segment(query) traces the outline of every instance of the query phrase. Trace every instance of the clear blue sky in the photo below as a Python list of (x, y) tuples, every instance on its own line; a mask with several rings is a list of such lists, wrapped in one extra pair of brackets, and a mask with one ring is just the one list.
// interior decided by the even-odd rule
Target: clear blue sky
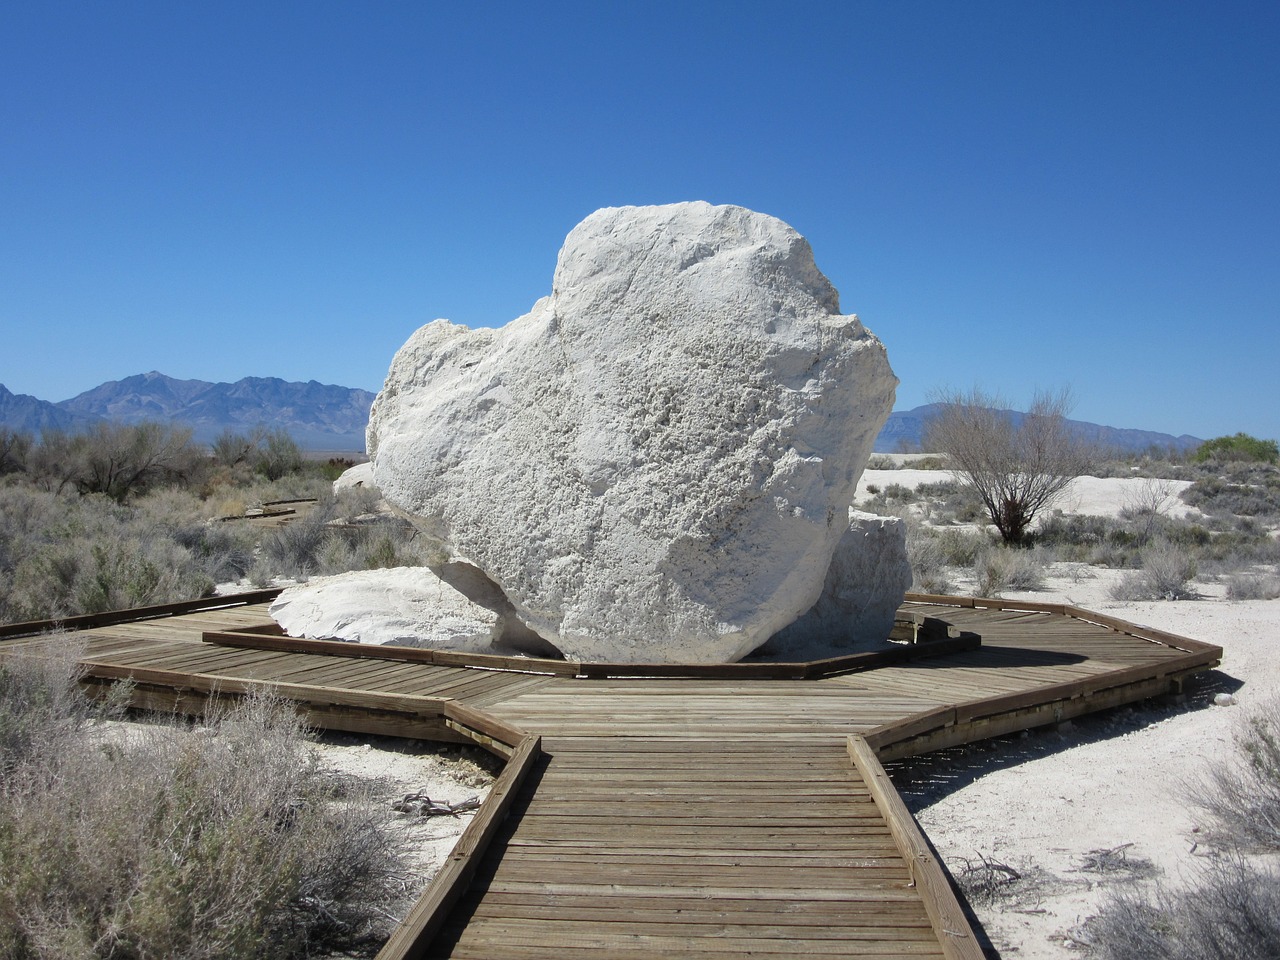
[(1152, 2), (613, 3), (244, 2), (32, 2), (8, 3), (0, 17), (0, 378), (12, 391), (60, 401), (107, 380), (155, 369), (176, 377), (231, 381), (254, 374), (378, 389), (394, 352), (418, 325), (440, 316), (471, 325), (502, 325), (549, 291), (556, 252), (569, 228), (597, 207), (698, 199), (743, 205), (784, 219), (807, 237), (843, 303), (883, 339), (900, 380), (898, 409), (926, 402), (931, 388), (983, 384), (1021, 405), (1036, 387), (1073, 387), (1078, 419), (1206, 437), (1238, 431), (1280, 437), (1280, 3)]

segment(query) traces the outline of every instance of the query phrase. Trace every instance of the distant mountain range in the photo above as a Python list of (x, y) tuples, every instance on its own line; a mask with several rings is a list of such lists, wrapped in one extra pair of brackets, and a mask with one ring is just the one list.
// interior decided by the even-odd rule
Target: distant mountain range
[(348, 452), (363, 451), (370, 407), (375, 395), (369, 391), (317, 383), (287, 382), (277, 378), (245, 378), (234, 383), (215, 383), (198, 380), (179, 380), (154, 372), (105, 383), (70, 399), (53, 403), (25, 395), (15, 395), (0, 384), (0, 425), (36, 433), (47, 429), (82, 430), (101, 420), (131, 423), (154, 421), (181, 423), (192, 427), (195, 440), (209, 443), (226, 429), (244, 433), (259, 424), (287, 430), (297, 443), (307, 449)]
[[(275, 378), (245, 378), (234, 383), (214, 383), (198, 380), (179, 380), (154, 372), (105, 383), (70, 399), (54, 403), (26, 395), (15, 395), (0, 384), (0, 425), (37, 434), (45, 429), (82, 430), (101, 420), (135, 423), (143, 421), (177, 422), (191, 426), (196, 440), (209, 443), (226, 429), (244, 433), (260, 423), (272, 428), (283, 427), (305, 449), (349, 452), (364, 451), (369, 410), (375, 395), (365, 390), (308, 382), (288, 382)], [(1103, 448), (1137, 453), (1153, 447), (1185, 450), (1201, 444), (1199, 438), (1069, 421), (1079, 435)], [(874, 450), (882, 453), (919, 450), (925, 423), (938, 406), (932, 404), (892, 413), (876, 440)]]
[[(1187, 435), (1176, 436), (1150, 431), (1110, 427), (1083, 421), (1067, 420), (1068, 424), (1078, 436), (1100, 449), (1124, 452), (1142, 452), (1152, 448), (1184, 451), (1199, 446), (1204, 440)], [(939, 404), (927, 404), (909, 410), (892, 413), (876, 439), (874, 450), (881, 453), (908, 452), (922, 449), (922, 441), (926, 422), (938, 410)], [(1023, 415), (1017, 412), (1009, 411), (1015, 419)]]

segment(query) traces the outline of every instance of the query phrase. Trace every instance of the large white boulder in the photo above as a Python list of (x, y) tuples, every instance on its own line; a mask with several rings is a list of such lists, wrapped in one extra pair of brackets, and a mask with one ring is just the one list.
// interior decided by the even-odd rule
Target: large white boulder
[(913, 580), (906, 544), (906, 525), (903, 519), (850, 510), (848, 527), (833, 556), (820, 597), (812, 608), (769, 640), (762, 652), (780, 660), (803, 660), (833, 657), (891, 645), (887, 639), (904, 596)]
[(419, 329), (398, 352), (372, 410), (367, 439), (376, 484), (386, 498), (456, 559), (475, 565), (503, 591), (525, 623), (572, 658), (642, 662), (721, 662), (739, 659), (816, 602), (875, 435), (891, 411), (896, 383), (882, 345), (854, 316), (840, 314), (837, 292), (815, 265), (808, 243), (784, 222), (742, 208), (699, 203), (601, 209), (571, 231), (559, 255), (551, 294), (504, 328), (472, 330), (440, 319)]

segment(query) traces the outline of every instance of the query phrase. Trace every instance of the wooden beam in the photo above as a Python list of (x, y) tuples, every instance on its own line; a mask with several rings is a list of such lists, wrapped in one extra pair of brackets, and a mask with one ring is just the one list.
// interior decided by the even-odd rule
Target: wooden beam
[(848, 737), (847, 747), (850, 758), (887, 823), (898, 849), (908, 865), (946, 960), (983, 960), (983, 951), (948, 880), (940, 859), (906, 807), (873, 751), (862, 737)]
[(478, 812), (456, 843), (449, 858), (377, 955), (376, 960), (414, 960), (425, 956), (430, 943), (443, 925), (451, 908), (467, 890), (480, 860), (508, 814), (518, 791), (541, 754), (539, 737), (529, 736), (518, 743)]

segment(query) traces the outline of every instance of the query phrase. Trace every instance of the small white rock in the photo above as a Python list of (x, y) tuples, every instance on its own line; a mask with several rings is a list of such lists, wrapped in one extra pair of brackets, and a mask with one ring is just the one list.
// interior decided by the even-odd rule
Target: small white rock
[(1219, 693), (1214, 696), (1213, 701), (1214, 705), (1223, 707), (1235, 705), (1237, 701), (1233, 695), (1226, 693)]

